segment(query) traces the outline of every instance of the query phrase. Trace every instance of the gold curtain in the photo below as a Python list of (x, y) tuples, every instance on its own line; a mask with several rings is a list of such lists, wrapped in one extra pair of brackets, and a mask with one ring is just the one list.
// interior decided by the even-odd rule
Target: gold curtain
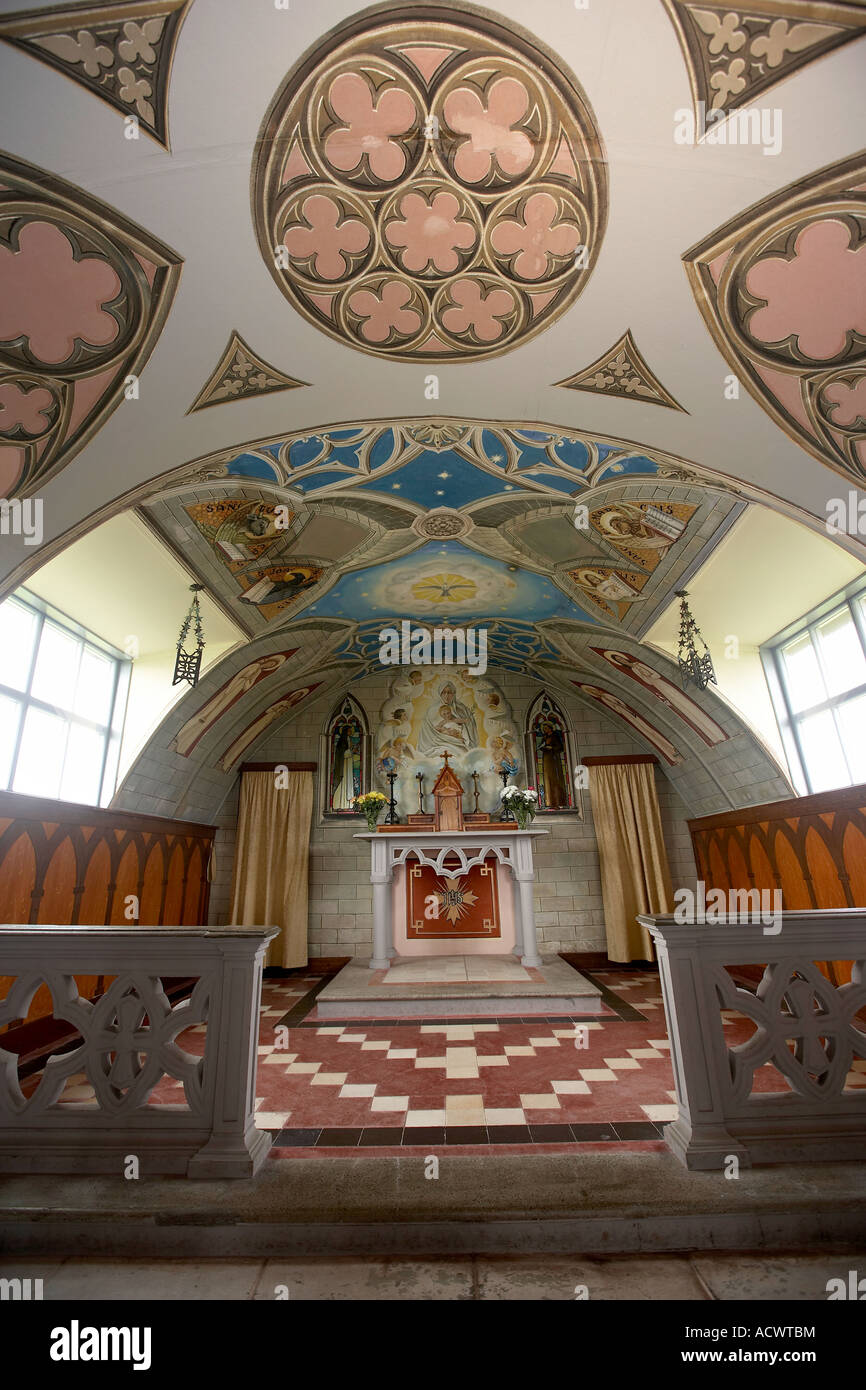
[(288, 771), (281, 774), (278, 784), (274, 771), (243, 772), (242, 776), (230, 919), (231, 925), (276, 925), (282, 930), (272, 943), (265, 964), (269, 966), (288, 968), (307, 965), (308, 859), (313, 797), (313, 779), (311, 771)]
[(654, 960), (653, 946), (649, 933), (635, 921), (637, 913), (654, 914), (673, 911), (671, 878), (662, 831), (652, 763), (590, 764), (589, 789), (599, 853), (608, 956), (613, 961)]

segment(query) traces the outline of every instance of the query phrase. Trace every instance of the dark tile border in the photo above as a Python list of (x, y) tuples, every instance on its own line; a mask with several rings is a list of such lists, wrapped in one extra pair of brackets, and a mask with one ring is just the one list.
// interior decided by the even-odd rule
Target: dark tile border
[(273, 1133), (272, 1143), (275, 1148), (312, 1147), (324, 1148), (429, 1147), (552, 1144), (608, 1143), (613, 1144), (641, 1141), (657, 1141), (663, 1137), (663, 1124), (647, 1121), (616, 1121), (618, 1122), (572, 1124), (568, 1123), (476, 1126), (355, 1127), (289, 1128)]
[[(343, 967), (342, 961), (318, 977), (316, 981), (302, 998), (296, 1001), (284, 1016), (280, 1018), (275, 1026), (284, 1026), (291, 1028), (302, 1026), (322, 1026), (322, 1024), (303, 1025), (303, 1021), (314, 1006), (317, 996)], [(280, 976), (265, 977), (265, 984), (272, 978), (290, 978), (292, 972), (286, 972)]]
[[(619, 1021), (628, 1022), (640, 1021), (650, 1023), (649, 1019), (633, 1006), (598, 979), (595, 972), (578, 966), (570, 959), (568, 954), (560, 953), (564, 959), (582, 974), (601, 991), (601, 1001), (611, 1009)], [(634, 972), (646, 973), (646, 967), (634, 966)], [(623, 967), (622, 974), (628, 973), (628, 967)], [(614, 1021), (608, 1015), (606, 1021)]]

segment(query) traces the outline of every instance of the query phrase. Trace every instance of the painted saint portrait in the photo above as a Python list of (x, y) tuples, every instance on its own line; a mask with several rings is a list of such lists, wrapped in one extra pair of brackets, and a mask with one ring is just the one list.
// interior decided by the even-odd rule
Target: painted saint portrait
[(664, 758), (671, 765), (679, 764), (683, 759), (672, 743), (653, 725), (635, 710), (624, 702), (614, 693), (591, 684), (576, 681), (572, 682), (580, 691), (608, 708), (634, 727)]
[(658, 671), (633, 654), (620, 650), (607, 649), (592, 647), (593, 652), (638, 683), (686, 722), (709, 747), (727, 740), (728, 736), (718, 723), (707, 714), (681, 689)]
[(464, 810), (474, 809), (474, 773), (478, 774), (479, 810), (499, 813), (500, 771), (514, 777), (521, 767), (520, 742), (509, 704), (487, 675), (478, 675), (463, 667), (419, 666), (400, 670), (393, 679), (390, 694), (382, 708), (375, 738), (376, 770), (382, 790), (387, 789), (387, 773), (396, 772), (395, 792), (402, 814), (419, 809), (418, 773), (422, 774), (424, 788), (428, 794), (441, 768), (445, 752), (466, 793)]
[(302, 562), (297, 562), (282, 567), (278, 566), (238, 575), (238, 581), (245, 590), (240, 599), (243, 603), (255, 606), (268, 619), (293, 603), (307, 590), (317, 584), (323, 572), (321, 567)]
[(453, 753), (465, 753), (478, 744), (478, 732), (475, 717), (470, 707), (458, 698), (455, 685), (450, 681), (445, 681), (438, 689), (439, 704), (435, 700), (422, 721), (418, 743), (418, 751), (423, 755), (435, 756), (446, 750)]
[(360, 710), (351, 699), (347, 698), (331, 721), (328, 731), (328, 810), (333, 813), (350, 814), (354, 812), (354, 799), (364, 790), (365, 728)]
[(318, 682), (312, 685), (301, 687), (288, 693), (263, 711), (229, 746), (220, 759), (219, 766), (222, 771), (229, 772), (253, 743), (272, 723), (298, 704), (322, 683)]
[(187, 512), (199, 531), (213, 546), (222, 562), (233, 570), (265, 554), (275, 542), (286, 535), (286, 529), (295, 515), (284, 507), (280, 513), (275, 505), (227, 498), (219, 501), (194, 504), (186, 507)]
[(649, 571), (654, 570), (667, 551), (680, 539), (697, 508), (684, 503), (620, 501), (606, 504), (590, 513), (590, 523), (600, 535), (625, 556), (635, 561)]
[(176, 736), (174, 746), (182, 756), (189, 757), (200, 740), (227, 711), (244, 695), (261, 681), (275, 672), (297, 652), (297, 648), (263, 656), (243, 667), (214, 694), (183, 726)]
[(573, 805), (573, 794), (568, 771), (568, 758), (565, 722), (559, 710), (546, 694), (532, 721), (530, 736), (535, 768), (535, 785), (539, 798), (538, 811), (570, 809)]
[(577, 587), (603, 611), (621, 621), (632, 604), (641, 599), (640, 591), (646, 583), (648, 576), (638, 572), (592, 566), (583, 566), (569, 572), (570, 577)]

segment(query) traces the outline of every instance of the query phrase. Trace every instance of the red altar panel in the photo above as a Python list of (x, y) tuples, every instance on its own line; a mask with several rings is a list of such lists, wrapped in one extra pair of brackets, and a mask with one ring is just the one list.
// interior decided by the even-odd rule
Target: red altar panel
[(439, 875), (431, 868), (410, 859), (406, 862), (407, 922), (407, 936), (408, 940), (460, 938), (499, 938), (501, 933), (497, 881), (497, 863), (495, 859), (473, 867), (467, 873), (459, 874), (459, 860), (454, 857), (445, 861), (445, 871)]

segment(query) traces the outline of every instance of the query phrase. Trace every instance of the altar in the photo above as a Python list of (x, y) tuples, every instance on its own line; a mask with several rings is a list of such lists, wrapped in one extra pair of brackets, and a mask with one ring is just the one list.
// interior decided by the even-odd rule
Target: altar
[[(371, 970), (387, 970), (395, 957), (442, 953), (502, 954), (510, 950), (525, 967), (540, 967), (534, 907), (533, 843), (548, 831), (519, 827), (513, 822), (490, 822), (482, 826), (449, 830), (406, 826), (356, 834), (354, 838), (370, 843), (373, 893), (373, 955), (368, 965)], [(486, 872), (490, 911), (484, 912), (483, 883), (477, 892), (466, 884), (469, 876), (476, 867)], [(475, 908), (481, 902), (481, 922), (471, 934), (460, 930), (464, 908)]]

